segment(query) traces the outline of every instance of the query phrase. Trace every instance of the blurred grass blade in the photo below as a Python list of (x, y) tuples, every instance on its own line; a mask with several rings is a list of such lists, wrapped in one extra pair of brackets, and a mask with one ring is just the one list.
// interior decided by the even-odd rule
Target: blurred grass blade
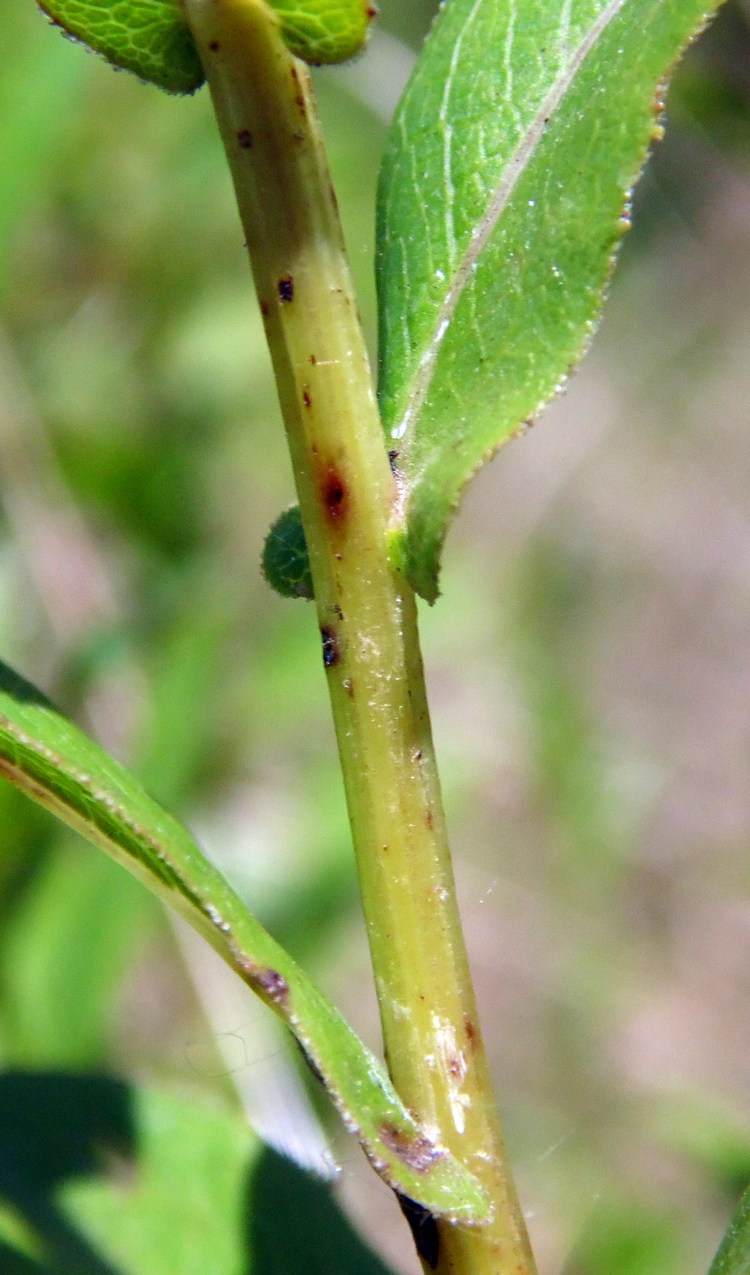
[[(42, 858), (13, 902), (2, 931), (3, 980), (2, 997), (3, 1064), (16, 1066), (97, 1067), (105, 1056), (118, 994), (126, 969), (163, 920), (156, 900), (105, 856), (92, 853), (57, 824), (55, 841)], [(3, 841), (12, 835), (3, 824)]]
[(711, 1265), (708, 1275), (750, 1275), (750, 1186), (742, 1196), (734, 1216)]
[(554, 395), (584, 351), (599, 313), (617, 244), (628, 223), (630, 190), (660, 129), (661, 95), (674, 62), (713, 9), (710, 0), (451, 0), (441, 9), (393, 122), (381, 174), (378, 215), (378, 273), (380, 336), (380, 398), (389, 448), (395, 449), (405, 513), (405, 568), (414, 587), (429, 600), (436, 598), (440, 553), (448, 522), (470, 474)]
[(335, 1009), (279, 945), (250, 914), (216, 869), (209, 864), (185, 829), (154, 802), (131, 775), (60, 714), (34, 687), (0, 664), (0, 772), (24, 792), (109, 853), (179, 911), (241, 977), (291, 1028), (314, 1070), (319, 1074), (349, 1128), (355, 1131), (375, 1168), (393, 1188), (419, 1202), (433, 1213), (458, 1220), (481, 1221), (487, 1208), (483, 1191), (471, 1174), (418, 1127), (396, 1094), (383, 1069)]

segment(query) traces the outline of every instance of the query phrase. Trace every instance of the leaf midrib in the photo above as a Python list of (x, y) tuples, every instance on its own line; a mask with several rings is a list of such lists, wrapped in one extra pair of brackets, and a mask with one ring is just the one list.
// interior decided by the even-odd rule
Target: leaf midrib
[[(549, 121), (558, 109), (585, 59), (629, 0), (610, 0), (577, 47), (564, 69), (553, 82), (551, 87), (505, 165), (484, 213), (474, 229), (469, 243), (454, 272), (453, 279), (437, 312), (431, 335), (421, 356), (401, 418), (391, 430), (391, 437), (401, 441), (401, 447), (408, 451), (409, 434), (423, 407), (432, 383), (440, 349), (473, 268), (484, 249), (534, 154)], [(412, 473), (409, 484), (413, 489), (415, 477)]]

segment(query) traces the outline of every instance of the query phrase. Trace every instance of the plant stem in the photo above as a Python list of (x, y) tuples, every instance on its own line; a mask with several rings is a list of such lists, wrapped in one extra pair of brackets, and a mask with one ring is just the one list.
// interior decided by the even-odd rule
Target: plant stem
[(398, 1091), (428, 1132), (449, 1147), (482, 1181), (494, 1204), (493, 1222), (479, 1229), (411, 1217), (425, 1268), (447, 1275), (532, 1275), (533, 1262), (500, 1135), (458, 914), (428, 716), (413, 593), (390, 562), (388, 550), (397, 501), (372, 387), (372, 381), (307, 69), (284, 49), (275, 17), (261, 0), (183, 0), (205, 68), (232, 174), (277, 380), (309, 550), (326, 667), (346, 791), (389, 1068)]

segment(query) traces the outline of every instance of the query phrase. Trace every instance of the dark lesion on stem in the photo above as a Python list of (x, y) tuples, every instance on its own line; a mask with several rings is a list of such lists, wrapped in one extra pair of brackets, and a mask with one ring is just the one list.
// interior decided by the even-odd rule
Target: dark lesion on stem
[(325, 669), (330, 669), (338, 663), (340, 656), (338, 637), (336, 630), (330, 626), (324, 626), (320, 629), (322, 645), (323, 661)]
[(283, 303), (291, 303), (294, 297), (294, 281), (292, 275), (287, 275), (278, 279), (277, 284), (277, 289), (279, 300)]

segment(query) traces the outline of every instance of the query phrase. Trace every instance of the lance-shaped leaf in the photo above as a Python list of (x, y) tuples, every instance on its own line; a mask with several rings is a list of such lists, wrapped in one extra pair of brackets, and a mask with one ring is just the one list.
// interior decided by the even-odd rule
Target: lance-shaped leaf
[(627, 224), (631, 189), (659, 128), (665, 80), (677, 57), (714, 6), (706, 0), (446, 0), (393, 121), (381, 175), (378, 217), (378, 275), (380, 330), (380, 398), (389, 448), (396, 450), (405, 519), (404, 566), (415, 588), (430, 601), (436, 598), (439, 557), (448, 522), (470, 474), (556, 393), (586, 346), (598, 316), (618, 240)]
[(132, 776), (56, 710), (36, 689), (0, 664), (0, 773), (76, 830), (107, 851), (182, 914), (238, 974), (289, 1025), (314, 1071), (319, 1075), (348, 1127), (356, 1133), (374, 1167), (395, 1190), (417, 1201), (434, 1214), (469, 1222), (480, 1222), (487, 1214), (487, 1200), (478, 1182), (447, 1150), (419, 1127), (399, 1099), (379, 1061), (367, 1049), (324, 995), (253, 917), (216, 869), (206, 860), (185, 828), (158, 806)]

